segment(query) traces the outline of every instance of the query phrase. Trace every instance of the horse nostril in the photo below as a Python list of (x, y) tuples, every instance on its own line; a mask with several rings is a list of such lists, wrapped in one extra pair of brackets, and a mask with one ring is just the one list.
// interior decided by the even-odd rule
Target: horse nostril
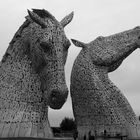
[(51, 95), (52, 98), (57, 96), (61, 94), (60, 93), (59, 90), (52, 90)]
[(54, 98), (59, 96), (63, 96), (68, 94), (68, 90), (63, 90), (65, 91), (55, 90), (57, 89), (51, 91), (51, 97)]

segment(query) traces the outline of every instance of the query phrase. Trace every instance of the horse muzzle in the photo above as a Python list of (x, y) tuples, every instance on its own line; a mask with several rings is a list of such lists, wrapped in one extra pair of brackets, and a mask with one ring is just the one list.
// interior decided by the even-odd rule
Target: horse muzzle
[(53, 89), (50, 94), (49, 101), (49, 106), (53, 109), (60, 109), (66, 101), (68, 94), (68, 89), (67, 88), (65, 89)]

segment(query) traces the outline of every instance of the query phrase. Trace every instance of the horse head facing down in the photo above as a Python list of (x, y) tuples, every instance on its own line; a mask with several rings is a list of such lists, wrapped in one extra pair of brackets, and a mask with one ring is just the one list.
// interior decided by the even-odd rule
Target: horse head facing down
[(68, 94), (68, 89), (66, 85), (65, 77), (64, 66), (66, 62), (68, 51), (69, 45), (70, 47), (70, 42), (67, 38), (64, 32), (64, 27), (72, 20), (73, 16), (73, 12), (69, 15), (64, 18), (61, 22), (58, 22), (48, 11), (44, 10), (33, 9), (33, 12), (29, 11), (28, 10), (29, 15), (28, 19), (32, 22), (33, 20), (34, 24), (33, 22), (30, 27), (29, 25), (30, 31), (30, 32), (26, 41), (28, 45), (30, 52), (30, 57), (32, 65), (37, 73), (39, 74), (41, 81), (41, 88), (44, 94), (44, 98), (48, 99), (48, 103), (50, 107), (54, 109), (58, 109), (62, 107), (62, 106), (65, 102)]
[[(9, 55), (16, 59), (16, 61), (20, 61), (26, 56), (27, 56), (29, 65), (31, 66), (34, 71), (34, 73), (38, 73), (41, 83), (41, 90), (43, 94), (42, 98), (47, 101), (49, 106), (54, 109), (58, 109), (62, 107), (62, 106), (65, 102), (68, 94), (68, 89), (66, 84), (65, 77), (64, 67), (66, 62), (68, 51), (69, 45), (70, 47), (70, 42), (67, 38), (64, 32), (64, 27), (72, 20), (73, 16), (73, 12), (64, 18), (63, 18), (61, 22), (58, 22), (53, 15), (52, 15), (47, 11), (45, 10), (33, 9), (33, 11), (28, 11), (29, 15), (26, 18), (26, 20), (16, 33), (7, 50), (7, 51), (2, 60), (2, 64), (6, 59), (8, 55)], [(14, 46), (19, 46), (17, 47)]]
[(108, 68), (108, 72), (112, 72), (113, 71), (120, 66), (121, 62), (138, 47), (139, 47), (140, 43), (139, 41), (140, 37), (140, 26), (138, 26), (134, 28), (130, 30), (129, 30), (119, 33), (109, 36), (105, 37), (101, 36), (98, 37), (94, 40), (89, 43), (84, 43), (74, 39), (72, 39), (72, 41), (76, 46), (81, 47), (82, 47), (84, 51), (89, 53), (90, 57), (90, 59), (92, 59), (94, 64), (96, 65), (105, 66)]

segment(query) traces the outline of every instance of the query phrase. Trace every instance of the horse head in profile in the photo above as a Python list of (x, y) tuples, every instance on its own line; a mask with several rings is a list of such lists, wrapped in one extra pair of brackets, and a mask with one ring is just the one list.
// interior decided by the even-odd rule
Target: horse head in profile
[[(9, 109), (7, 106), (9, 100), (10, 101), (11, 111), (13, 116), (11, 119), (10, 115), (8, 121), (5, 117), (1, 118), (1, 121), (9, 123), (14, 122), (21, 123), (21, 128), (22, 126), (22, 122), (25, 122), (25, 118), (27, 122), (33, 122), (38, 124), (42, 124), (43, 119), (47, 121), (47, 116), (48, 106), (54, 109), (60, 109), (66, 101), (68, 93), (68, 89), (66, 84), (64, 67), (66, 62), (68, 51), (69, 45), (70, 47), (70, 42), (66, 36), (64, 31), (64, 27), (72, 20), (73, 16), (73, 12), (64, 18), (59, 23), (54, 16), (47, 11), (43, 9), (33, 9), (33, 11), (28, 11), (29, 16), (26, 16), (26, 20), (16, 33), (11, 41), (7, 50), (1, 62), (0, 73), (0, 93), (1, 93), (0, 97), (1, 101), (5, 103), (1, 109), (4, 109), (6, 113)], [(8, 130), (6, 135), (3, 129), (2, 132), (1, 137), (9, 135), (12, 131)], [(21, 115), (17, 121), (17, 113), (21, 114), (19, 113), (24, 111), (23, 115), (28, 117), (24, 117)], [(23, 105), (22, 110), (18, 107), (14, 108), (14, 107), (18, 102), (18, 105)], [(39, 116), (34, 119), (30, 116)], [(20, 131), (24, 137), (22, 128), (21, 130)], [(10, 135), (14, 136), (17, 134), (12, 134)], [(6, 124), (5, 123), (4, 128)]]
[(71, 39), (75, 46), (82, 47), (82, 49), (76, 59), (74, 63), (71, 75), (71, 89), (70, 87), (72, 100), (73, 105), (74, 115), (76, 119), (79, 135), (79, 139), (83, 139), (84, 135), (87, 135), (90, 130), (95, 136), (95, 132), (100, 133), (106, 131), (110, 134), (116, 132), (129, 137), (139, 137), (140, 134), (137, 122), (136, 116), (131, 106), (127, 100), (121, 92), (111, 81), (108, 76), (108, 73), (113, 71), (117, 69), (121, 64), (125, 58), (126, 58), (134, 51), (138, 48), (140, 48), (140, 26), (132, 29), (119, 33), (105, 37), (101, 36), (97, 38), (89, 43), (85, 43), (74, 39)]

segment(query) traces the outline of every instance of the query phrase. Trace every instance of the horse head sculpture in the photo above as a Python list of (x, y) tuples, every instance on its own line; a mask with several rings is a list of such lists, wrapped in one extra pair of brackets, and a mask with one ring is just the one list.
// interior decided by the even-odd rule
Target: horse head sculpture
[[(6, 114), (2, 112), (3, 109), (7, 113), (9, 110), (10, 114), (4, 116), (0, 119), (2, 123), (0, 131), (0, 137), (14, 136), (33, 136), (38, 137), (39, 135), (43, 135), (40, 137), (48, 137), (52, 135), (48, 121), (48, 106), (54, 109), (60, 109), (66, 101), (68, 93), (68, 89), (66, 84), (64, 67), (66, 62), (70, 42), (66, 36), (64, 31), (64, 27), (72, 20), (73, 16), (73, 12), (64, 18), (63, 18), (61, 22), (57, 21), (54, 16), (47, 11), (43, 9), (34, 9), (31, 11), (28, 10), (28, 16), (26, 16), (26, 20), (16, 33), (9, 45), (9, 46), (1, 62), (0, 73), (0, 99), (2, 104), (1, 109), (1, 114)], [(3, 129), (7, 129), (6, 131)], [(11, 101), (11, 103), (8, 102)]]
[(118, 133), (130, 137), (139, 137), (140, 134), (135, 113), (127, 100), (121, 92), (111, 81), (108, 76), (108, 73), (114, 71), (120, 66), (124, 59), (128, 57), (133, 51), (140, 47), (140, 27), (136, 27), (136, 28), (119, 33), (105, 37), (100, 36), (93, 41), (89, 43), (84, 43), (74, 39), (71, 40), (75, 45), (82, 48), (74, 63), (72, 70), (71, 77), (71, 88), (70, 88), (75, 119), (76, 119), (79, 135), (79, 139), (83, 139), (84, 135), (88, 136), (89, 131), (94, 135), (98, 134), (99, 136), (102, 132), (106, 132), (110, 135), (113, 133)]

